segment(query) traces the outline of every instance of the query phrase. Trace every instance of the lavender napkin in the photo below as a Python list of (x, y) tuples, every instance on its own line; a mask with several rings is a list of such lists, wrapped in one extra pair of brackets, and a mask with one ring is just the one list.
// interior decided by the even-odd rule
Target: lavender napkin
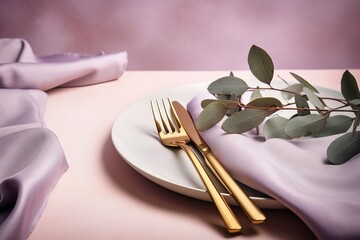
[(52, 131), (46, 128), (43, 117), (45, 110), (47, 95), (44, 91), (59, 86), (78, 86), (98, 83), (119, 78), (126, 69), (127, 61), (127, 56), (125, 52), (108, 55), (102, 54), (94, 56), (68, 53), (45, 56), (36, 56), (27, 42), (21, 39), (0, 39), (0, 240), (26, 239), (34, 228), (46, 204), (49, 194), (68, 167), (61, 145)]
[[(309, 227), (319, 239), (360, 239), (360, 155), (341, 165), (331, 165), (326, 159), (326, 149), (329, 144), (336, 136), (320, 138), (291, 140), (273, 139), (265, 141), (260, 137), (250, 134), (225, 134), (220, 125), (216, 126), (202, 133), (202, 136), (225, 167), (235, 179), (275, 198), (299, 216)], [(195, 120), (202, 109), (200, 105), (202, 99), (212, 97), (206, 94), (195, 97), (188, 105), (188, 110)]]

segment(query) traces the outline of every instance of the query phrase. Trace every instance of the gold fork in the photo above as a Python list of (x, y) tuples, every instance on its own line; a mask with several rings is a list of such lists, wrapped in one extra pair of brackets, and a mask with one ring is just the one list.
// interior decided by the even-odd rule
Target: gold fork
[[(156, 101), (157, 111), (161, 121), (161, 125), (156, 117), (153, 103), (151, 100), (150, 103), (151, 107), (153, 116), (160, 140), (163, 145), (171, 147), (178, 147), (184, 150), (192, 162), (203, 182), (208, 191), (208, 193), (216, 206), (225, 224), (228, 231), (232, 233), (241, 231), (241, 226), (239, 222), (223, 197), (215, 186), (211, 179), (198, 158), (191, 147), (187, 145), (191, 139), (181, 125), (179, 120), (173, 107), (169, 99), (167, 99), (169, 105), (172, 118), (170, 116), (167, 110), (164, 100), (162, 98), (162, 103), (165, 117), (161, 110), (158, 101)], [(169, 130), (168, 125), (170, 128)]]

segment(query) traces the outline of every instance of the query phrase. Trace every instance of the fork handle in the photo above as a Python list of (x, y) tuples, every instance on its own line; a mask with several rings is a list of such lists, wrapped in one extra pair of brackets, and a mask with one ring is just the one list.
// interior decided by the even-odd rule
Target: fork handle
[(247, 215), (251, 220), (252, 222), (257, 224), (265, 221), (266, 217), (262, 212), (250, 199), (229, 174), (223, 167), (211, 151), (202, 151), (205, 158), (207, 164), (215, 175), (220, 179), (222, 183), (227, 189), (242, 208)]
[(211, 179), (198, 158), (194, 153), (193, 149), (185, 144), (179, 146), (184, 150), (191, 160), (202, 180), (212, 200), (215, 204), (225, 224), (228, 231), (229, 232), (233, 233), (241, 231), (241, 226), (238, 220), (223, 197), (215, 186)]

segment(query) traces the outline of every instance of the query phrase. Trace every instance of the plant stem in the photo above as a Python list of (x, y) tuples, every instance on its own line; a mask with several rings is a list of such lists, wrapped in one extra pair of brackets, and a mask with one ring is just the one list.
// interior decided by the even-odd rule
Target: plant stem
[(325, 109), (309, 108), (305, 108), (287, 107), (267, 107), (255, 106), (251, 106), (243, 104), (240, 104), (239, 107), (244, 108), (255, 109), (271, 111), (277, 110), (275, 111), (284, 110), (291, 110), (295, 111), (300, 110), (323, 112), (358, 112), (358, 110), (351, 110), (339, 109), (342, 107), (331, 109)]
[[(296, 92), (283, 89), (276, 88), (272, 87), (256, 87), (258, 88), (249, 87), (248, 89), (253, 91), (257, 89), (260, 90), (271, 90), (275, 91), (284, 92), (292, 94), (300, 94)], [(326, 100), (330, 100), (339, 102), (345, 105), (347, 105), (347, 104), (346, 100), (337, 98), (329, 97), (318, 97), (321, 99)]]

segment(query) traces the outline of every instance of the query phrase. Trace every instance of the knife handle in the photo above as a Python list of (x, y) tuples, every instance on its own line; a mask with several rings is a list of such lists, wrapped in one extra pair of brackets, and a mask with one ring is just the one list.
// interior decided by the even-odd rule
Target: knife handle
[(239, 205), (244, 211), (252, 222), (256, 224), (264, 222), (266, 218), (262, 211), (255, 205), (247, 195), (239, 186), (235, 181), (223, 167), (218, 160), (214, 154), (208, 148), (204, 148), (200, 150), (203, 154), (206, 162), (215, 175), (219, 178), (222, 183), (230, 193)]
[(180, 146), (186, 153), (191, 160), (199, 175), (200, 175), (201, 179), (206, 187), (210, 196), (217, 208), (225, 224), (228, 231), (232, 233), (239, 232), (242, 228), (239, 222), (224, 198), (215, 186), (211, 179), (198, 158), (194, 153), (192, 148), (185, 144)]

